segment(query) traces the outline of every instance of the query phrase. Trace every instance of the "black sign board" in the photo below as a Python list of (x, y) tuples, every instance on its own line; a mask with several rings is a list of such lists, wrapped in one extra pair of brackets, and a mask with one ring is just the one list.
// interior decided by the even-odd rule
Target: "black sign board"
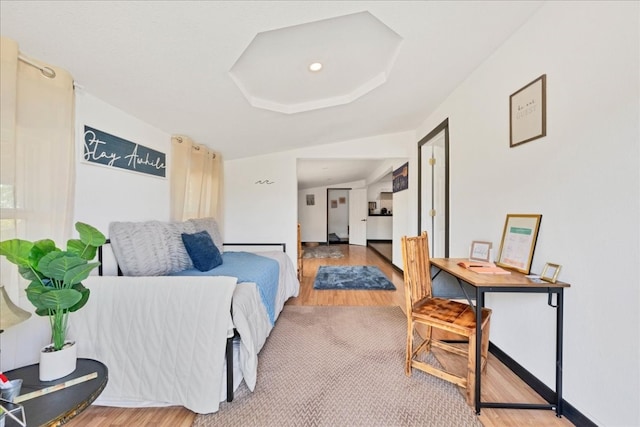
[(85, 125), (84, 128), (84, 144), (83, 157), (85, 161), (142, 173), (162, 177), (166, 177), (166, 154), (115, 136)]

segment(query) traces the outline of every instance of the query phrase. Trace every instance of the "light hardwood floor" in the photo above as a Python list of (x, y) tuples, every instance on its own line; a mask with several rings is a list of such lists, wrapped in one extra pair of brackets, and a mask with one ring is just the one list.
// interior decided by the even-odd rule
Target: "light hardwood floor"
[[(340, 259), (304, 259), (304, 275), (299, 296), (288, 301), (290, 305), (397, 306), (404, 308), (403, 276), (391, 264), (370, 248), (346, 245), (341, 245), (346, 256)], [(189, 427), (196, 415), (182, 407), (131, 409), (100, 407), (93, 405), (67, 424), (72, 427), (101, 427), (120, 426)], [(313, 282), (319, 265), (376, 265), (396, 285), (397, 291), (317, 291), (313, 289)], [(520, 380), (508, 369), (491, 355), (488, 362), (487, 373), (483, 379), (482, 400), (492, 401), (533, 402), (543, 402), (541, 398)], [(531, 410), (484, 409), (478, 418), (485, 427), (548, 426), (573, 426), (566, 418), (558, 419), (552, 411)], [(438, 355), (439, 361), (449, 369), (464, 369), (465, 360), (443, 353)]]

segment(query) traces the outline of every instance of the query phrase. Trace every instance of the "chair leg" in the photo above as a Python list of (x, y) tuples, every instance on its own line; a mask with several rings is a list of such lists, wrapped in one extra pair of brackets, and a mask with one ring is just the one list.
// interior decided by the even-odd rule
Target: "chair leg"
[(475, 355), (476, 341), (476, 334), (469, 335), (468, 354), (467, 379), (466, 392), (467, 405), (473, 406), (475, 398), (475, 369), (476, 359)]
[(406, 349), (405, 368), (405, 372), (406, 376), (411, 376), (411, 363), (413, 351), (414, 329), (414, 325), (410, 317), (408, 317), (407, 322), (407, 340)]

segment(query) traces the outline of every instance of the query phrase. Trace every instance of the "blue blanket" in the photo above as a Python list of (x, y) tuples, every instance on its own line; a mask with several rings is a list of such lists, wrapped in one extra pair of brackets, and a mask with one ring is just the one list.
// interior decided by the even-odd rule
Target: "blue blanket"
[(267, 311), (271, 324), (274, 325), (275, 321), (275, 302), (277, 293), (279, 278), (279, 265), (276, 260), (247, 252), (224, 252), (222, 255), (223, 263), (219, 266), (211, 270), (202, 272), (194, 268), (170, 274), (172, 276), (229, 276), (238, 278), (238, 283), (245, 282), (253, 282), (257, 284), (261, 299)]

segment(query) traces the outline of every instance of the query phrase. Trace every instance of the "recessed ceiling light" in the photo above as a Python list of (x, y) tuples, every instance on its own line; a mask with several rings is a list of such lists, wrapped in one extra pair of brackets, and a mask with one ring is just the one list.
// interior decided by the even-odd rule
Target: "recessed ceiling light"
[(321, 70), (323, 66), (322, 63), (318, 62), (314, 62), (309, 65), (309, 70), (313, 72), (317, 72)]

